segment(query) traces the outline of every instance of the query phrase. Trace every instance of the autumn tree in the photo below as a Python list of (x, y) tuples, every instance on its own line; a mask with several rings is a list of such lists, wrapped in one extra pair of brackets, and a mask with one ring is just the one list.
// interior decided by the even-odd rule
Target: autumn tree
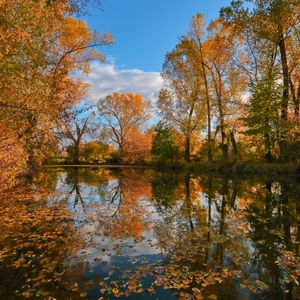
[[(221, 9), (220, 14), (222, 18), (226, 23), (234, 25), (237, 31), (243, 34), (245, 39), (252, 38), (252, 41), (259, 41), (261, 44), (268, 43), (272, 44), (276, 52), (273, 52), (274, 58), (278, 61), (281, 72), (281, 80), (275, 83), (281, 88), (282, 92), (280, 107), (281, 107), (281, 118), (285, 125), (281, 130), (280, 151), (282, 160), (286, 160), (287, 138), (287, 122), (289, 117), (290, 97), (290, 91), (294, 92), (294, 86), (294, 82), (290, 80), (291, 71), (291, 67), (295, 70), (295, 65), (291, 66), (292, 54), (291, 50), (288, 46), (291, 39), (298, 34), (300, 25), (298, 16), (300, 8), (300, 2), (296, 0), (294, 1), (285, 1), (277, 0), (273, 1), (262, 0), (258, 1), (232, 1), (230, 6)], [(251, 9), (245, 7), (245, 2), (251, 2)], [(252, 57), (256, 62), (259, 61), (259, 57)], [(294, 104), (298, 104), (294, 93)], [(265, 78), (269, 74), (263, 74), (262, 77)], [(256, 49), (254, 43), (251, 49)], [(294, 38), (294, 43), (299, 44)], [(298, 113), (296, 108), (293, 113)], [(298, 78), (293, 75), (294, 79)]]
[(125, 138), (123, 152), (123, 158), (124, 162), (134, 164), (143, 164), (147, 163), (150, 159), (150, 152), (152, 144), (152, 137), (150, 133), (143, 133), (139, 131), (133, 131), (128, 134)]
[(202, 96), (201, 83), (203, 78), (199, 72), (195, 72), (195, 68), (193, 66), (193, 60), (186, 46), (186, 40), (184, 39), (179, 43), (178, 43), (173, 51), (169, 52), (165, 55), (165, 61), (163, 65), (162, 76), (165, 80), (166, 86), (161, 89), (159, 93), (159, 97), (157, 101), (157, 106), (161, 117), (168, 121), (174, 128), (183, 134), (185, 138), (185, 152), (184, 156), (186, 161), (190, 162), (190, 150), (191, 136), (193, 132), (200, 132), (200, 130), (203, 126), (204, 120), (202, 105), (203, 101)]
[(85, 23), (72, 17), (73, 12), (80, 13), (79, 9), (84, 1), (73, 1), (65, 0), (59, 1), (5, 0), (0, 3), (0, 86), (1, 92), (0, 103), (1, 109), (0, 118), (1, 126), (10, 128), (16, 138), (14, 147), (21, 147), (29, 161), (41, 163), (50, 148), (58, 145), (52, 129), (64, 108), (76, 104), (73, 96), (74, 86), (81, 83), (72, 76), (71, 72), (76, 70), (88, 72), (90, 59), (97, 59), (103, 61), (104, 56), (97, 52), (97, 46), (112, 44), (113, 40), (112, 36), (106, 32), (102, 35), (90, 30)]
[(151, 105), (150, 101), (143, 98), (141, 94), (134, 94), (130, 92), (119, 94), (121, 93), (115, 92), (113, 94), (99, 100), (97, 104), (99, 116), (101, 117), (101, 122), (107, 129), (108, 138), (110, 139), (113, 144), (117, 145), (121, 155), (122, 156), (125, 149), (126, 138), (129, 138), (130, 134), (137, 132), (142, 132), (143, 128), (151, 117), (150, 109)]
[[(207, 158), (210, 162), (213, 158), (212, 148), (214, 139), (213, 131), (220, 132), (220, 147), (222, 151), (222, 158), (227, 160), (228, 156), (229, 142), (232, 141), (232, 147), (236, 154), (236, 145), (234, 139), (233, 119), (237, 120), (240, 116), (238, 114), (243, 93), (244, 94), (247, 82), (244, 75), (237, 67), (235, 61), (241, 54), (241, 49), (244, 40), (237, 35), (233, 34), (233, 26), (227, 26), (218, 19), (211, 22), (207, 29), (203, 14), (196, 14), (191, 20), (188, 32), (180, 38), (175, 50), (167, 54), (162, 75), (168, 80), (169, 86), (161, 90), (158, 105), (159, 109), (167, 120), (172, 120), (172, 124), (178, 124), (174, 127), (186, 137), (185, 159), (189, 162), (191, 137), (201, 132), (207, 135), (205, 146), (207, 150)], [(206, 126), (203, 125), (206, 120)]]
[(225, 26), (218, 18), (210, 23), (207, 29), (208, 36), (203, 45), (205, 61), (205, 65), (208, 75), (213, 109), (215, 112), (214, 116), (217, 120), (216, 132), (220, 132), (221, 140), (220, 145), (222, 152), (222, 158), (227, 161), (228, 155), (230, 139), (230, 135), (234, 135), (234, 130), (232, 125), (233, 119), (238, 120), (241, 115), (241, 106), (242, 98), (247, 88), (247, 82), (245, 74), (239, 70), (236, 64), (236, 60), (242, 60), (242, 48), (244, 44), (242, 38), (234, 33), (232, 26)]

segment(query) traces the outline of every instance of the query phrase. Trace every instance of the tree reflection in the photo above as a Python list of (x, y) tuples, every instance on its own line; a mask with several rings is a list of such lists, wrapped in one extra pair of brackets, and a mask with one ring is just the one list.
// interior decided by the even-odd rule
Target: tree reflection
[(105, 202), (105, 209), (99, 218), (99, 230), (103, 231), (104, 235), (116, 238), (133, 237), (139, 237), (142, 233), (150, 228), (149, 224), (146, 220), (149, 213), (146, 206), (143, 205), (142, 201), (151, 197), (151, 186), (148, 177), (142, 172), (138, 172), (135, 170), (125, 169), (119, 173), (117, 177), (110, 181), (107, 187)]
[[(45, 298), (49, 295), (58, 299), (76, 299), (88, 297), (88, 291), (101, 282), (102, 293), (113, 293), (118, 297), (125, 293), (154, 293), (157, 285), (178, 293), (180, 299), (257, 299), (297, 299), (300, 295), (299, 283), (300, 267), (299, 253), (300, 225), (299, 219), (300, 205), (299, 198), (300, 186), (295, 182), (285, 179), (258, 179), (244, 180), (231, 178), (178, 173), (159, 173), (149, 170), (116, 169), (108, 170), (79, 169), (41, 174), (33, 178), (34, 184), (5, 194), (0, 205), (0, 263), (0, 295), (3, 299), (14, 299), (20, 296)], [(108, 260), (122, 256), (121, 248), (129, 248), (140, 241), (152, 247), (152, 254), (160, 250), (161, 258), (157, 261), (149, 263), (151, 256), (141, 259), (135, 252), (132, 256), (139, 266), (128, 270), (119, 278), (116, 271), (114, 279), (104, 282), (99, 277), (88, 275), (90, 268), (81, 251), (93, 248), (95, 254), (90, 261), (98, 265), (109, 264)], [(142, 289), (144, 276), (147, 282), (153, 277), (152, 285)], [(107, 256), (103, 261), (97, 252)], [(15, 295), (9, 298), (12, 290)]]
[[(258, 290), (263, 288), (262, 294), (266, 297), (280, 299), (293, 299), (293, 293), (297, 293), (299, 298), (299, 289), (293, 291), (293, 280), (287, 272), (283, 265), (284, 253), (292, 251), (292, 247), (291, 222), (293, 218), (292, 214), (295, 213), (289, 200), (290, 193), (288, 184), (284, 181), (278, 182), (267, 181), (264, 189), (262, 185), (256, 192), (254, 196), (254, 201), (249, 206), (247, 210), (247, 219), (251, 227), (250, 234), (254, 249), (248, 273), (249, 280), (247, 282), (253, 289)], [(260, 281), (257, 285), (257, 277)]]

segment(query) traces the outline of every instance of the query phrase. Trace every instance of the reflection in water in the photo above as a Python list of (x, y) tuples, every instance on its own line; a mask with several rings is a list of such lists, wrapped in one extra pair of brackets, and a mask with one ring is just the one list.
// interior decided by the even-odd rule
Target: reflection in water
[(149, 170), (115, 169), (86, 169), (50, 170), (37, 174), (32, 181), (11, 191), (3, 191), (0, 206), (0, 299), (114, 299), (115, 297), (137, 299), (225, 299), (300, 299), (299, 281), (300, 269), (299, 257), (300, 219), (299, 184), (295, 180), (282, 178), (241, 180), (190, 174), (160, 173)]

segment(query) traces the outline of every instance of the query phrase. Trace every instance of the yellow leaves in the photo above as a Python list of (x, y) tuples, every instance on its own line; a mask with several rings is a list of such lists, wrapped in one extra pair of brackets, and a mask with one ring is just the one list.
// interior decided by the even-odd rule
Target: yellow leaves
[(59, 65), (63, 62), (64, 67), (68, 67), (70, 71), (71, 69), (78, 68), (87, 74), (91, 70), (88, 62), (92, 59), (96, 59), (102, 62), (105, 60), (105, 56), (92, 47), (103, 45), (109, 45), (113, 43), (113, 37), (110, 33), (105, 33), (102, 37), (96, 32), (92, 32), (90, 28), (87, 25), (85, 21), (80, 20), (70, 17), (66, 17), (60, 25), (59, 29), (60, 33), (58, 40), (58, 50), (61, 56), (60, 60), (58, 60)]
[(86, 23), (86, 22), (75, 19), (71, 17), (67, 17), (61, 25), (60, 30), (61, 31), (60, 40), (61, 47), (71, 48), (75, 45), (79, 45), (83, 46), (85, 44), (83, 43), (88, 43), (92, 40), (90, 35), (91, 31), (88, 27)]

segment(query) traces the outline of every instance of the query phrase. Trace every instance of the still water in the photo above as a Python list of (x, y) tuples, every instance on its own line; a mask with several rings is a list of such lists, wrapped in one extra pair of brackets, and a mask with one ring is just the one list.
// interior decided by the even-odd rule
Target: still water
[(1, 194), (0, 210), (0, 300), (25, 299), (178, 299), (300, 299), (300, 267), (299, 252), (300, 230), (300, 182), (298, 177), (282, 178), (254, 178), (248, 179), (219, 177), (169, 172), (162, 173), (146, 169), (45, 169), (23, 185)]

